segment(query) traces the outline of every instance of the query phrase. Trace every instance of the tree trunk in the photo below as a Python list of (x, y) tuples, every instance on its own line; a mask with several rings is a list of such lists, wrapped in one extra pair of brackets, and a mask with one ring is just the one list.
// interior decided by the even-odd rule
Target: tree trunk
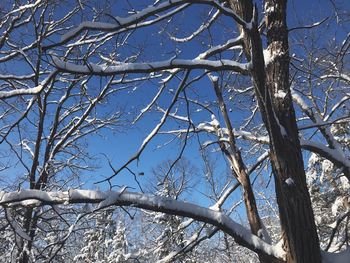
[(252, 62), (252, 79), (262, 117), (270, 138), (271, 161), (274, 174), (277, 200), (279, 209), (283, 239), (288, 263), (321, 263), (319, 242), (309, 195), (306, 183), (306, 179), (297, 128), (295, 115), (289, 85), (289, 59), (288, 32), (286, 24), (286, 0), (266, 0), (265, 5), (268, 48), (270, 62), (265, 66), (262, 43), (258, 30), (256, 8), (254, 9), (251, 0), (230, 0), (231, 7), (247, 21), (252, 21), (252, 29), (245, 32), (245, 52), (250, 52), (247, 56)]
[[(223, 98), (222, 93), (218, 84), (218, 80), (213, 80), (213, 85), (218, 101), (220, 110), (224, 119), (226, 127), (228, 131), (229, 137), (229, 149), (227, 149), (225, 143), (220, 143), (220, 147), (222, 151), (225, 155), (231, 165), (231, 169), (233, 176), (237, 178), (243, 189), (243, 197), (246, 209), (247, 216), (251, 231), (254, 235), (258, 236), (268, 242), (270, 240), (269, 236), (263, 236), (264, 232), (263, 229), (264, 227), (259, 214), (256, 203), (255, 197), (248, 173), (240, 152), (236, 145), (235, 139), (234, 137), (232, 124), (227, 111), (226, 105)], [(259, 259), (261, 263), (270, 263), (274, 262), (271, 257), (267, 257), (259, 253)], [(220, 134), (217, 135), (220, 137)]]
[[(272, 105), (276, 119), (279, 123), (279, 129), (271, 132), (272, 136), (271, 141), (273, 145), (273, 149), (271, 157), (272, 165), (275, 176), (275, 186), (281, 221), (282, 230), (284, 235), (287, 252), (287, 263), (316, 262), (321, 262), (319, 243), (314, 217), (309, 194), (307, 187), (304, 167), (298, 133), (295, 114), (289, 84), (289, 60), (288, 31), (286, 23), (286, 0), (265, 0), (266, 16), (266, 27), (267, 31), (268, 51), (273, 59), (273, 62), (267, 65), (266, 70), (267, 81), (266, 85), (271, 94), (279, 94), (279, 96), (272, 96)], [(283, 136), (273, 136), (279, 133)], [(283, 128), (287, 134), (284, 134)]]

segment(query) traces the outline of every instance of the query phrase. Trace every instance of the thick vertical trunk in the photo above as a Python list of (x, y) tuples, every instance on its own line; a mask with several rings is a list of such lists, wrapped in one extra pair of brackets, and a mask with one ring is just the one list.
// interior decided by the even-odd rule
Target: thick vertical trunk
[[(282, 230), (288, 263), (321, 263), (319, 243), (309, 194), (307, 188), (304, 168), (294, 110), (289, 87), (289, 63), (288, 32), (286, 24), (286, 0), (266, 0), (265, 4), (267, 37), (270, 62), (265, 66), (261, 40), (258, 30), (257, 17), (255, 17), (252, 29), (245, 33), (245, 51), (250, 53), (246, 55), (252, 62), (252, 80), (254, 85), (259, 106), (264, 123), (269, 133), (270, 141), (271, 161), (274, 174), (277, 200), (279, 208)], [(231, 7), (247, 21), (251, 21), (253, 14), (252, 2), (248, 0), (230, 0)]]
[(287, 263), (316, 262), (321, 262), (318, 236), (315, 224), (309, 193), (307, 187), (305, 174), (294, 109), (291, 96), (289, 84), (289, 57), (288, 34), (286, 22), (286, 0), (265, 0), (266, 20), (266, 25), (268, 46), (267, 51), (272, 59), (272, 62), (267, 65), (266, 70), (267, 79), (266, 84), (270, 92), (272, 99), (272, 105), (276, 119), (279, 123), (280, 128), (276, 131), (272, 131), (272, 135), (282, 133), (282, 136), (276, 136), (271, 140), (274, 148), (272, 152), (271, 159), (274, 173), (279, 176), (275, 176), (275, 183), (277, 199), (281, 218), (281, 224), (287, 251)]

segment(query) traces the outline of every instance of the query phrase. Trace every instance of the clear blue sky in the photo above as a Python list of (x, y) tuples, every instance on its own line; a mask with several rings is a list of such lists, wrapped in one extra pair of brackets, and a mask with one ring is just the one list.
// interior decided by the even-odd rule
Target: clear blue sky
[[(111, 160), (113, 165), (117, 169), (133, 156), (148, 133), (159, 120), (160, 114), (148, 114), (134, 127), (129, 126), (122, 128), (122, 132), (104, 132), (106, 139), (98, 137), (90, 141), (89, 149), (98, 156), (101, 152), (107, 154)], [(121, 57), (125, 57), (127, 52), (133, 52), (140, 47), (145, 47), (147, 51), (144, 55), (144, 60), (160, 60), (169, 58), (174, 54), (175, 46), (165, 37), (159, 38), (158, 33), (164, 23), (159, 26), (146, 28), (134, 33), (131, 50), (121, 50)], [(332, 4), (330, 0), (317, 0), (311, 1), (303, 0), (289, 0), (288, 23), (290, 28), (304, 24), (308, 25), (333, 15)], [(157, 147), (170, 139), (162, 135), (157, 137), (146, 149), (140, 159), (139, 163), (133, 163), (130, 167), (135, 173), (144, 172), (145, 176), (139, 177), (141, 181), (145, 182), (151, 178), (151, 169), (164, 160), (176, 158), (180, 148), (179, 143), (172, 143), (165, 147), (157, 149)], [(135, 91), (130, 90), (125, 92), (118, 93), (113, 100), (113, 105), (118, 105), (125, 110), (125, 116), (129, 121), (133, 113), (137, 112), (148, 103), (157, 90), (156, 83), (145, 82), (139, 85)], [(201, 16), (205, 14), (202, 7), (194, 6), (183, 16), (179, 16), (176, 22), (181, 24), (182, 20), (186, 21), (186, 31), (182, 28), (166, 28), (170, 31), (177, 30), (180, 36), (186, 36), (185, 32), (192, 28), (198, 27)], [(212, 45), (223, 43), (228, 39), (236, 36), (233, 21), (228, 19), (223, 19), (223, 24), (218, 25), (211, 31), (213, 38)], [(91, 185), (94, 181), (110, 176), (112, 172), (107, 163), (101, 158), (101, 168), (95, 173), (87, 173), (85, 188), (94, 187), (106, 188), (104, 185)], [(182, 44), (182, 52), (178, 57), (187, 58), (192, 58), (204, 50), (203, 43), (209, 40), (204, 38), (199, 41), (194, 41), (190, 44)], [(198, 92), (198, 96), (208, 100), (214, 100), (213, 92), (207, 80), (205, 79), (193, 85), (194, 90)], [(199, 145), (192, 139), (183, 155), (200, 168), (202, 164), (198, 153)], [(125, 184), (137, 187), (128, 171), (123, 171), (113, 179), (113, 184), (123, 185)], [(117, 1), (112, 10), (112, 15), (126, 16), (126, 1)], [(210, 121), (210, 114), (203, 112), (194, 112), (192, 117), (199, 121)], [(160, 104), (164, 107), (170, 103), (170, 95), (161, 97)], [(303, 34), (303, 30), (291, 32), (291, 38), (296, 39)], [(350, 10), (350, 1), (344, 1), (343, 10)], [(237, 113), (233, 107), (234, 117), (239, 119), (244, 117), (241, 112)], [(130, 1), (135, 7), (149, 1)], [(340, 39), (348, 32), (340, 31), (334, 36)], [(298, 52), (298, 48), (291, 46), (291, 52)], [(173, 123), (168, 128), (177, 128), (178, 124)], [(330, 31), (334, 31), (335, 24), (330, 24)], [(220, 167), (219, 172), (225, 172), (225, 167)], [(172, 89), (176, 89), (176, 83), (172, 83)], [(258, 1), (259, 7), (262, 8), (262, 2)], [(184, 107), (179, 111), (184, 114)], [(182, 123), (180, 128), (187, 128)], [(95, 86), (99, 86), (98, 79)], [(63, 6), (62, 12), (66, 11)], [(164, 53), (163, 57), (158, 55)]]
[[(90, 146), (95, 151), (108, 153), (115, 168), (119, 167), (135, 153), (148, 132), (150, 131), (157, 122), (160, 115), (152, 114), (146, 116), (137, 126), (130, 129), (126, 129), (123, 133), (119, 133), (115, 136), (109, 136), (108, 140), (104, 140), (93, 141)], [(332, 6), (331, 2), (327, 0), (307, 1), (296, 0), (289, 1), (288, 20), (290, 28), (298, 26), (302, 24), (309, 25), (332, 15), (333, 15)], [(129, 166), (136, 172), (144, 172), (146, 175), (139, 180), (144, 181), (150, 178), (151, 169), (164, 160), (175, 158), (180, 148), (177, 142), (160, 149), (156, 147), (169, 139), (159, 135), (146, 149), (142, 155), (139, 162)], [(169, 50), (170, 53), (175, 48), (163, 38), (164, 43), (169, 45), (159, 47), (158, 33), (157, 28), (152, 27), (144, 30), (137, 35), (135, 39), (147, 44), (148, 47), (156, 47), (147, 56), (152, 60), (159, 59), (157, 51), (158, 48)], [(132, 95), (128, 94), (121, 94), (121, 100), (125, 105), (129, 106), (136, 105), (140, 110), (140, 103), (145, 106), (157, 89), (158, 88), (147, 83), (138, 88)], [(198, 154), (199, 145), (191, 141), (184, 155), (200, 167), (202, 163)], [(136, 186), (133, 182), (132, 176), (126, 170), (114, 178), (112, 182), (119, 185), (126, 184)], [(186, 57), (192, 57), (199, 53), (202, 48), (199, 43), (194, 42), (190, 45), (186, 46), (181, 56)], [(198, 92), (209, 99), (212, 98), (210, 88), (207, 81), (201, 81), (196, 84)], [(222, 43), (228, 38), (234, 37), (234, 34), (222, 36), (222, 31), (218, 27), (217, 37), (213, 40)], [(210, 114), (206, 113), (193, 113), (205, 121), (210, 121)], [(110, 175), (111, 171), (108, 166), (98, 171), (98, 174)], [(198, 24), (196, 14), (190, 17), (190, 25), (197, 26)], [(298, 37), (303, 34), (303, 30), (298, 30), (291, 33), (291, 38)], [(349, 10), (350, 3), (345, 3), (344, 8)], [(340, 36), (344, 36), (345, 32), (339, 32)], [(169, 101), (165, 98), (162, 98), (163, 102)], [(226, 32), (230, 28), (224, 28)], [(295, 48), (291, 45), (291, 49)]]

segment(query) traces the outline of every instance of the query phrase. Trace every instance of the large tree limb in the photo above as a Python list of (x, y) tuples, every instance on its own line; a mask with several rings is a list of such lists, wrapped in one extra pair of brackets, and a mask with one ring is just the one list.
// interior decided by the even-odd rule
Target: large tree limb
[(216, 60), (216, 61), (201, 59), (185, 60), (187, 59), (171, 59), (157, 62), (141, 63), (121, 63), (115, 66), (100, 65), (91, 63), (84, 65), (78, 65), (68, 62), (63, 61), (56, 56), (52, 56), (53, 63), (60, 71), (78, 74), (109, 76), (118, 74), (135, 73), (149, 73), (178, 68), (187, 69), (193, 69), (222, 70), (229, 70), (241, 73), (246, 75), (249, 71), (250, 63), (241, 63), (230, 60)]
[(283, 260), (284, 256), (284, 252), (267, 243), (253, 234), (247, 229), (233, 220), (228, 216), (222, 212), (217, 211), (197, 205), (164, 197), (154, 196), (139, 193), (124, 191), (125, 187), (120, 191), (110, 191), (106, 192), (87, 190), (71, 190), (63, 192), (48, 192), (37, 190), (22, 190), (8, 193), (2, 192), (0, 195), (0, 205), (8, 207), (12, 205), (22, 205), (26, 206), (72, 204), (93, 203), (98, 204), (98, 210), (110, 206), (129, 206), (136, 207), (153, 211), (192, 218), (199, 221), (210, 224), (217, 227), (234, 238), (237, 243), (250, 249), (255, 252), (263, 254), (268, 257)]

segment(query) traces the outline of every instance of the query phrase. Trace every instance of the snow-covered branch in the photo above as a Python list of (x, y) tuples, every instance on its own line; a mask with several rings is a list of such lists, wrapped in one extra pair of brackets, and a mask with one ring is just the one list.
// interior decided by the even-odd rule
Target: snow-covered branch
[(0, 91), (0, 99), (5, 99), (17, 96), (24, 95), (34, 95), (38, 94), (54, 79), (58, 72), (56, 69), (55, 71), (51, 72), (48, 77), (44, 80), (37, 86), (32, 88), (24, 89), (18, 89), (7, 91)]
[(118, 65), (113, 66), (105, 65), (101, 65), (90, 63), (86, 65), (79, 65), (63, 61), (55, 55), (52, 55), (53, 63), (60, 71), (77, 74), (94, 75), (107, 76), (119, 74), (134, 73), (148, 73), (180, 68), (185, 69), (196, 69), (219, 70), (229, 70), (245, 74), (249, 72), (250, 63), (242, 63), (230, 60), (218, 60), (216, 61), (200, 59), (187, 60), (185, 59), (176, 59), (176, 58), (158, 62), (138, 63), (121, 63)]
[[(48, 49), (58, 45), (64, 44), (71, 40), (85, 30), (96, 30), (106, 32), (111, 32), (120, 30), (122, 28), (134, 28), (141, 27), (142, 23), (152, 16), (156, 16), (160, 13), (165, 12), (179, 6), (189, 6), (188, 1), (180, 0), (169, 0), (156, 5), (151, 5), (127, 17), (123, 17), (113, 16), (115, 23), (93, 22), (87, 21), (83, 22), (78, 26), (74, 29), (69, 31), (63, 35), (60, 42), (50, 45), (44, 47), (44, 49)], [(239, 24), (244, 28), (249, 28), (249, 22), (246, 22), (231, 9), (226, 7), (217, 0), (193, 0), (192, 3), (205, 4), (214, 6), (216, 8), (223, 14), (231, 17)], [(163, 17), (167, 18), (167, 15), (163, 15)]]
[(283, 259), (284, 255), (283, 251), (278, 250), (273, 246), (254, 235), (247, 229), (233, 220), (222, 212), (217, 211), (202, 207), (194, 204), (168, 198), (164, 197), (146, 195), (144, 194), (125, 191), (118, 191), (114, 192), (110, 191), (106, 192), (87, 190), (75, 190), (73, 189), (66, 192), (48, 192), (37, 190), (22, 190), (14, 192), (0, 192), (0, 205), (5, 206), (10, 206), (14, 204), (31, 205), (40, 205), (77, 204), (86, 203), (103, 204), (103, 207), (114, 206), (127, 206), (136, 207), (153, 211), (193, 218), (196, 220), (214, 225), (233, 237), (237, 243), (241, 244), (254, 251), (279, 259)]

